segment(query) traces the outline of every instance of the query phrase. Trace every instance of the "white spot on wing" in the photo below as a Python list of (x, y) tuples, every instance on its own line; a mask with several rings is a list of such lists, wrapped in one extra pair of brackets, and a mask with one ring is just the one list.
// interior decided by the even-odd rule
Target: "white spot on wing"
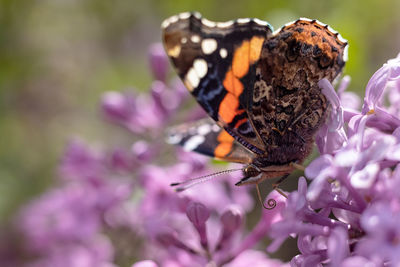
[(169, 18), (169, 23), (171, 24), (177, 22), (179, 19), (180, 18), (176, 15)]
[(200, 41), (200, 37), (198, 35), (194, 35), (191, 37), (191, 41), (194, 43), (198, 43)]
[(300, 20), (311, 22), (312, 22), (312, 20), (308, 18), (301, 17)]
[(232, 26), (234, 23), (234, 21), (232, 20), (230, 21), (222, 22), (218, 22), (217, 25), (219, 27), (224, 28)]
[(203, 78), (207, 73), (208, 69), (206, 61), (203, 59), (196, 59), (193, 64), (193, 67), (197, 74), (199, 78)]
[(169, 23), (168, 19), (166, 19), (162, 22), (161, 27), (163, 29), (164, 29), (168, 27), (170, 23)]
[(181, 13), (178, 15), (180, 19), (185, 20), (183, 19), (188, 19), (190, 16), (191, 15), (190, 12), (183, 12), (185, 13)]
[(187, 38), (186, 37), (182, 37), (181, 42), (183, 44), (187, 43)]
[(195, 135), (186, 141), (183, 147), (184, 150), (188, 151), (192, 151), (194, 150), (201, 144), (205, 141), (205, 137), (201, 135)]
[(168, 18), (162, 22), (161, 27), (164, 28), (168, 27), (169, 25), (178, 21), (179, 19), (180, 18), (176, 15), (174, 16), (172, 16)]
[(237, 19), (237, 22), (241, 24), (247, 23), (251, 21), (251, 19), (249, 18), (241, 18)]
[(228, 54), (227, 50), (225, 48), (221, 48), (219, 52), (221, 57), (224, 58), (226, 58)]
[(331, 33), (335, 34), (339, 33), (338, 32), (334, 30), (334, 29), (329, 26), (328, 25), (328, 29)]
[(345, 39), (339, 34), (337, 38), (340, 39), (338, 40), (345, 43), (349, 42)]
[(207, 38), (209, 39), (204, 39), (201, 44), (201, 46), (203, 53), (208, 55), (209, 54), (213, 53), (217, 48), (217, 41), (215, 39)]
[(202, 18), (201, 17), (201, 14), (198, 12), (194, 12), (191, 14), (194, 14), (192, 15), (198, 19)]
[(349, 45), (346, 45), (345, 49), (344, 47), (343, 59), (345, 62), (348, 61), (348, 49)]
[(209, 20), (205, 18), (202, 18), (201, 20), (203, 24), (209, 27), (215, 27), (217, 24), (216, 23)]
[(323, 23), (318, 20), (316, 20), (316, 23), (323, 27), (327, 26), (327, 24)]
[(193, 89), (197, 87), (200, 81), (200, 78), (199, 78), (197, 73), (196, 72), (193, 68), (191, 68), (186, 75), (185, 80), (190, 84)]
[(211, 126), (208, 124), (204, 124), (198, 127), (198, 134), (201, 135), (205, 136), (206, 135), (210, 132), (211, 132)]
[(265, 26), (269, 26), (268, 22), (255, 18), (256, 19), (253, 19), (255, 23), (259, 24), (257, 25)]

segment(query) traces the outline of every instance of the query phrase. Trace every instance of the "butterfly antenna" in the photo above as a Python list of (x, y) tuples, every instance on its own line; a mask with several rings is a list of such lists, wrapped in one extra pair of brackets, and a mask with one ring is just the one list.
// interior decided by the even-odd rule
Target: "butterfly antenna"
[(175, 187), (175, 191), (180, 192), (185, 190), (197, 184), (205, 182), (210, 180), (217, 176), (237, 171), (241, 171), (244, 169), (242, 168), (238, 169), (234, 169), (226, 170), (210, 174), (203, 176), (190, 179), (182, 182), (172, 183), (171, 182), (170, 186)]

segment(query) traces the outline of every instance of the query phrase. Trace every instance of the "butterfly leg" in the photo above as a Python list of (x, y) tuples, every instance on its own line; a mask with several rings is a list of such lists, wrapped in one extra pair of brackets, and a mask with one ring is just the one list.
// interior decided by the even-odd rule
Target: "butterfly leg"
[(295, 162), (291, 162), (289, 165), (293, 167), (293, 168), (304, 172), (305, 171), (305, 167), (302, 165)]
[(286, 198), (287, 198), (287, 196), (284, 192), (283, 194), (283, 191), (278, 188), (281, 183), (289, 176), (289, 174), (285, 174), (287, 175), (282, 176), (277, 182), (272, 184), (273, 189), (277, 191), (280, 194)]

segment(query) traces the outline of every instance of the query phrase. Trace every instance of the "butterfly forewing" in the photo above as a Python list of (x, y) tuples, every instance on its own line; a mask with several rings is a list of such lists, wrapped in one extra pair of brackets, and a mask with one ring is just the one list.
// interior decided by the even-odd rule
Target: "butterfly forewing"
[(240, 19), (233, 21), (217, 23), (206, 20), (196, 13), (183, 13), (165, 20), (163, 24), (163, 39), (166, 50), (184, 84), (209, 115), (213, 119), (241, 144), (254, 153), (262, 154), (265, 148), (250, 120), (248, 114), (248, 110), (251, 106), (255, 76), (255, 67), (260, 57), (262, 46), (265, 40), (273, 32), (267, 23), (258, 20), (248, 19)]

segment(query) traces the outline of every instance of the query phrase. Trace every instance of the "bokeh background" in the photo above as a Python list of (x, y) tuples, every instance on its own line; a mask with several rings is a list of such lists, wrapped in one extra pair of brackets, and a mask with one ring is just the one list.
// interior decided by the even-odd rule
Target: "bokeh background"
[(269, 21), (276, 29), (290, 21), (302, 17), (314, 18), (330, 25), (350, 42), (349, 61), (344, 72), (352, 77), (350, 90), (362, 92), (372, 74), (385, 62), (400, 53), (400, 0), (331, 1), (299, 0), (294, 1), (242, 0), (217, 1), (211, 0), (178, 0), (174, 1), (156, 0), (141, 1), (77, 0), (0, 0), (0, 225), (4, 225), (20, 205), (42, 192), (53, 184), (59, 158), (67, 141), (76, 135), (94, 145), (106, 145), (117, 141), (113, 145), (132, 143), (132, 134), (103, 122), (99, 113), (99, 100), (102, 92), (110, 90), (148, 90), (151, 81), (147, 61), (147, 51), (150, 44), (160, 41), (160, 24), (166, 17), (184, 11), (198, 11), (211, 20), (223, 21), (241, 17), (255, 17)]

